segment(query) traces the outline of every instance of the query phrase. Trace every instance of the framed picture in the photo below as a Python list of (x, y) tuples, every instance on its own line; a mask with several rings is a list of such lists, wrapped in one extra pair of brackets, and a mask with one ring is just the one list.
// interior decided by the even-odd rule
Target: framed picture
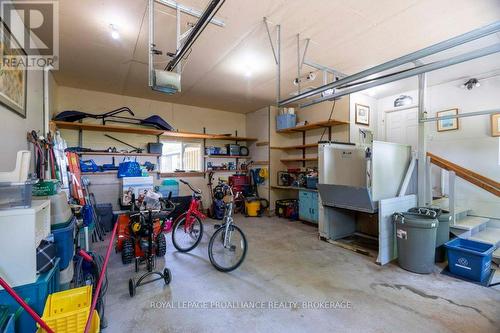
[(491, 117), (491, 135), (495, 137), (499, 137), (500, 135), (500, 113), (496, 114), (492, 114)]
[[(0, 52), (2, 59), (0, 62), (0, 103), (23, 118), (26, 118), (26, 106), (27, 84), (27, 71), (24, 66), (10, 67), (8, 63), (6, 65), (4, 60), (10, 57), (23, 57), (26, 64), (27, 58), (26, 52), (22, 48), (3, 21), (0, 21), (0, 29), (3, 29), (0, 33)], [(12, 44), (16, 46), (16, 48), (12, 48)]]
[[(453, 119), (438, 120), (437, 123), (437, 131), (439, 132), (457, 130), (459, 129), (459, 123), (458, 118), (451, 118)], [(442, 111), (436, 113), (437, 117), (441, 117), (454, 115), (458, 115), (458, 109), (448, 109), (450, 110), (446, 110)]]
[(355, 123), (357, 124), (369, 126), (369, 118), (370, 110), (369, 106), (361, 105), (363, 104), (357, 104), (356, 102), (355, 107)]

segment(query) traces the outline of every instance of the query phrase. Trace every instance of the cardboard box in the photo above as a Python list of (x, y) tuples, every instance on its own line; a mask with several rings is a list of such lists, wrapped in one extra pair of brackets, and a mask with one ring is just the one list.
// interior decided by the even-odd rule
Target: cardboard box
[(152, 175), (147, 177), (125, 177), (120, 179), (120, 192), (121, 204), (125, 206), (130, 205), (131, 201), (131, 194), (133, 193), (137, 199), (140, 194), (144, 194), (148, 190), (153, 190), (154, 186), (154, 181)]

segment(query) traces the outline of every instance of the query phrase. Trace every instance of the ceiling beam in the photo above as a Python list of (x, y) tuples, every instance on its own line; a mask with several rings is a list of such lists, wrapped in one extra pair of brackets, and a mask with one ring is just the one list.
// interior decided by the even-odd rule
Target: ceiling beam
[(408, 63), (457, 46), (495, 33), (500, 31), (500, 21), (498, 21), (486, 26), (449, 39), (403, 56), (354, 74), (342, 79), (303, 93), (293, 97), (280, 101), (279, 107), (283, 107), (299, 101), (308, 97), (320, 94), (325, 91), (334, 88), (340, 87), (344, 85), (367, 77)]
[[(196, 18), (200, 18), (202, 16), (203, 12), (181, 4), (175, 1), (169, 0), (156, 0), (154, 1), (158, 3), (166, 6), (173, 9), (177, 9), (178, 8), (181, 12)], [(209, 23), (213, 24), (220, 27), (225, 27), (225, 22), (221, 19), (213, 17), (210, 21)]]

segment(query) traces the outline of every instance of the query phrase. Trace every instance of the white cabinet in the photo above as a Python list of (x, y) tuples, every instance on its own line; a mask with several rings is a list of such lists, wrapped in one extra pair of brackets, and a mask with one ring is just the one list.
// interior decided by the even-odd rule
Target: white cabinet
[(36, 249), (42, 240), (50, 234), (50, 200), (33, 200), (31, 208), (21, 209), (0, 210), (0, 276), (6, 280), (13, 287), (35, 282), (37, 278), (36, 269)]

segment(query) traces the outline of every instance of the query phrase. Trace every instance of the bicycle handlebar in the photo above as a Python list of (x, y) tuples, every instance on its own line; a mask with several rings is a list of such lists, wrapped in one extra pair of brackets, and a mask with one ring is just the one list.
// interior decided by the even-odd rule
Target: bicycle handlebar
[(191, 184), (184, 180), (180, 179), (179, 181), (184, 184), (188, 186), (194, 193), (200, 194), (202, 193), (200, 189), (194, 189), (191, 185)]

